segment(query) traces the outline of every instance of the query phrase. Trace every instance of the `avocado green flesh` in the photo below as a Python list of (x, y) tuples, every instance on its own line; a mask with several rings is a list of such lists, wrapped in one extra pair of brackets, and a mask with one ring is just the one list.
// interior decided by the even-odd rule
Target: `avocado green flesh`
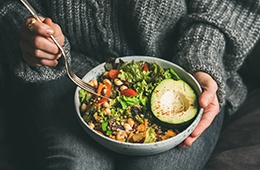
[(160, 83), (154, 90), (152, 94), (151, 101), (151, 109), (155, 117), (157, 117), (160, 121), (171, 124), (181, 124), (186, 122), (190, 120), (196, 116), (198, 108), (197, 107), (197, 97), (194, 91), (187, 83), (182, 80), (179, 80), (167, 79), (160, 82)]

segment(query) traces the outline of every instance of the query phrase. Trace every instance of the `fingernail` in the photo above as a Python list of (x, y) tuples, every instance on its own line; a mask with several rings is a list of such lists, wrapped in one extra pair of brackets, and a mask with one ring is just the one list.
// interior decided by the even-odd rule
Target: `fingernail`
[(51, 35), (55, 32), (53, 30), (49, 29), (47, 29), (46, 32), (47, 35)]

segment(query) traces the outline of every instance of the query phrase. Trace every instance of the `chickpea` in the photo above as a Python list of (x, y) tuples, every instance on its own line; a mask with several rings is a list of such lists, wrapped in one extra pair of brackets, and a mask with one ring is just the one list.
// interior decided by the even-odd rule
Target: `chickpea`
[(128, 132), (132, 130), (132, 126), (131, 128), (130, 124), (126, 123), (124, 123), (124, 128), (126, 132)]
[(93, 128), (96, 126), (92, 123), (87, 124), (89, 125), (89, 127), (93, 129)]
[(111, 109), (110, 108), (106, 108), (104, 111), (104, 114), (107, 115), (111, 115)]
[(102, 106), (105, 108), (109, 108), (110, 104), (108, 102), (104, 102)]
[(127, 121), (130, 126), (133, 127), (135, 123), (133, 119), (131, 118), (130, 117)]
[(120, 87), (120, 91), (122, 91), (128, 88), (127, 86), (123, 85), (121, 86)]
[(127, 136), (126, 132), (122, 130), (119, 130), (116, 134), (116, 140), (124, 142), (126, 140)]
[(111, 85), (112, 84), (110, 80), (108, 79), (104, 79), (103, 82), (104, 84), (106, 82), (110, 84)]
[(87, 110), (87, 106), (84, 102), (81, 106), (81, 112), (85, 112)]
[(107, 70), (106, 72), (104, 72), (103, 76), (105, 77), (109, 77), (108, 72)]
[(98, 87), (98, 81), (96, 80), (92, 80), (88, 82), (88, 84), (96, 88)]
[(117, 86), (121, 86), (123, 83), (120, 79), (116, 78), (114, 80), (114, 84)]

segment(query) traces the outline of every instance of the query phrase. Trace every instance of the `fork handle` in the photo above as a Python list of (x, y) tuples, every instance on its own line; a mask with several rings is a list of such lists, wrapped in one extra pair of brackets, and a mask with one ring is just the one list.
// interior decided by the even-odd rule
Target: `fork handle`
[(42, 21), (37, 14), (37, 13), (31, 5), (27, 0), (20, 0), (29, 11), (33, 16), (33, 17), (39, 21), (39, 22), (43, 22)]

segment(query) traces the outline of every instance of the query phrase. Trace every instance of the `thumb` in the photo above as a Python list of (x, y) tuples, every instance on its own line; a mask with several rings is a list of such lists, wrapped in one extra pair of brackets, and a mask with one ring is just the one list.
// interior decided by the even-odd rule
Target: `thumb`
[(216, 91), (211, 90), (207, 89), (205, 89), (201, 95), (199, 101), (200, 105), (202, 108), (206, 108), (208, 105), (214, 101), (216, 94), (215, 96), (216, 92)]
[(50, 26), (50, 28), (49, 35), (53, 35), (54, 34), (53, 23), (51, 19), (50, 18), (46, 18), (43, 20), (43, 24), (44, 23), (49, 26)]
[(216, 81), (208, 74), (204, 72), (197, 72), (193, 74), (195, 75), (194, 76), (197, 80), (201, 86), (203, 91), (201, 95), (199, 100), (201, 107), (205, 108), (206, 107), (215, 100), (216, 94), (218, 87)]
[(60, 45), (63, 45), (64, 41), (64, 36), (61, 29), (59, 25), (53, 22), (50, 18), (46, 18), (43, 22), (44, 23), (51, 27), (53, 31), (54, 32), (50, 35), (53, 35), (56, 39)]

